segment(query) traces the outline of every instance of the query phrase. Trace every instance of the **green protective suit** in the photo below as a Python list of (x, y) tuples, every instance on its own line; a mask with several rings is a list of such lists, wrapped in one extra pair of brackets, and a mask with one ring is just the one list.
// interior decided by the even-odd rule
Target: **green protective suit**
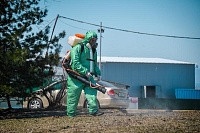
[[(70, 117), (77, 115), (77, 107), (82, 90), (84, 90), (87, 101), (88, 99), (89, 107), (89, 113), (91, 114), (95, 113), (98, 109), (96, 97), (97, 93), (97, 90), (92, 88), (89, 87), (91, 86), (86, 85), (83, 83), (69, 76), (68, 77), (68, 82), (67, 80), (68, 85), (67, 98), (67, 115)], [(72, 65), (71, 63), (72, 70), (76, 71), (77, 72), (84, 77), (86, 77), (86, 72), (90, 72), (90, 61), (86, 59), (90, 59), (90, 50), (86, 45), (92, 37), (93, 38), (97, 38), (97, 34), (95, 32), (91, 31), (90, 31), (88, 32), (87, 32), (83, 41), (82, 42), (84, 46), (84, 49), (82, 53), (81, 52), (81, 45), (79, 45), (79, 44), (72, 48), (71, 53), (71, 59)], [(96, 76), (97, 75), (101, 75), (101, 73), (98, 67), (97, 66), (97, 53), (95, 49), (95, 52), (93, 56), (94, 60), (93, 66), (93, 70)], [(90, 77), (90, 82), (91, 80), (94, 84), (95, 82), (93, 78), (94, 77)]]

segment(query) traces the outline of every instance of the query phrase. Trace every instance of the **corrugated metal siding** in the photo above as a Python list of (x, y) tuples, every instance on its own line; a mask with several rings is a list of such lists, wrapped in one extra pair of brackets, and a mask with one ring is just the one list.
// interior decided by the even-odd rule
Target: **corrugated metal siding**
[(200, 99), (200, 90), (194, 89), (176, 89), (175, 92), (176, 99)]
[(195, 88), (195, 66), (191, 64), (163, 64), (135, 63), (102, 63), (102, 79), (121, 83), (130, 85), (129, 92), (131, 97), (142, 97), (142, 87), (145, 86), (159, 86), (159, 93), (156, 94), (158, 98), (175, 98), (175, 88)]

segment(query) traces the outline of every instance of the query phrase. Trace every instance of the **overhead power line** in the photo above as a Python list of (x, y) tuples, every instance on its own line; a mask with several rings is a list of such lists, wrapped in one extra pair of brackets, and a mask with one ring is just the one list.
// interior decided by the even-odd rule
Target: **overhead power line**
[(56, 18), (55, 18), (45, 26), (42, 30), (46, 29), (55, 19), (56, 21)]
[(60, 21), (64, 24), (74, 28), (86, 31), (90, 31), (87, 29), (85, 29), (74, 26), (68, 24), (60, 20), (58, 21)]
[[(106, 26), (102, 26), (100, 27), (104, 28), (115, 30), (127, 32), (138, 34), (148, 35), (157, 36), (166, 37), (177, 38), (192, 39), (200, 39), (200, 38), (194, 37), (186, 37), (180, 36), (166, 35), (157, 34), (147, 33), (134, 31), (122, 29), (116, 28)], [(101, 26), (100, 25), (91, 23), (78, 20), (62, 16), (58, 16), (61, 18), (68, 19), (69, 20), (78, 22), (87, 24), (99, 27)]]

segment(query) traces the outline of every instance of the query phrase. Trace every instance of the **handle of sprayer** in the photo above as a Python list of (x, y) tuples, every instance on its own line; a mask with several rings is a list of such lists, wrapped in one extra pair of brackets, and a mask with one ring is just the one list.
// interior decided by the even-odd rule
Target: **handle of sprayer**
[(98, 85), (94, 87), (93, 88), (92, 83), (89, 79), (90, 83), (90, 87), (95, 89), (99, 87), (104, 87), (105, 89), (105, 85), (101, 86), (103, 85)]
[(91, 80), (88, 78), (88, 79), (90, 83), (90, 87), (94, 89), (100, 88), (98, 89), (102, 88), (100, 89), (105, 91), (101, 91), (104, 95), (106, 91), (105, 86), (106, 85), (102, 85), (104, 86), (95, 84), (96, 86), (93, 87), (92, 84)]
[(85, 83), (90, 86), (90, 87), (98, 90), (105, 94), (106, 91), (105, 86), (95, 84), (90, 81), (88, 77), (87, 79), (83, 77), (78, 73), (70, 69), (67, 69), (68, 74), (74, 78), (84, 83)]
[[(93, 87), (92, 85), (92, 81), (91, 80), (92, 76), (87, 78), (88, 79), (90, 83), (90, 87), (95, 89), (99, 87), (103, 87), (100, 85), (94, 84), (97, 85)], [(89, 73), (92, 75), (94, 75), (94, 72)]]

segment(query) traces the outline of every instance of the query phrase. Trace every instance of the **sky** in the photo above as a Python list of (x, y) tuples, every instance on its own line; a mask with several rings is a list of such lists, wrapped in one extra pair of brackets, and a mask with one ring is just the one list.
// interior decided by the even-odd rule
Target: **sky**
[[(39, 6), (42, 8), (46, 6), (49, 11), (48, 15), (45, 19), (45, 23), (47, 24), (57, 17), (57, 15), (66, 17), (82, 21), (99, 25), (101, 21), (103, 26), (139, 32), (185, 37), (193, 37), (200, 38), (200, 0), (101, 0), (97, 1), (91, 0), (48, 0), (45, 2), (42, 0)], [(118, 31), (104, 28), (105, 32), (102, 33), (101, 54), (103, 56), (110, 56), (115, 57), (119, 56), (126, 57), (136, 57), (159, 58), (169, 59), (194, 63), (200, 66), (200, 39), (185, 39), (164, 37), (145, 35), (127, 32)], [(77, 34), (85, 34), (87, 31), (92, 30), (98, 33), (98, 42), (100, 46), (100, 35), (97, 31), (99, 27), (77, 22), (62, 18), (59, 18), (57, 22), (54, 34), (57, 34), (65, 29), (66, 33), (66, 37), (60, 41), (63, 47), (61, 53), (61, 54), (65, 54), (67, 50), (72, 49), (67, 43), (68, 37)], [(97, 48), (98, 55), (100, 55), (100, 47)], [(52, 21), (51, 26), (53, 27), (54, 23)], [(45, 27), (45, 24), (40, 27)]]

